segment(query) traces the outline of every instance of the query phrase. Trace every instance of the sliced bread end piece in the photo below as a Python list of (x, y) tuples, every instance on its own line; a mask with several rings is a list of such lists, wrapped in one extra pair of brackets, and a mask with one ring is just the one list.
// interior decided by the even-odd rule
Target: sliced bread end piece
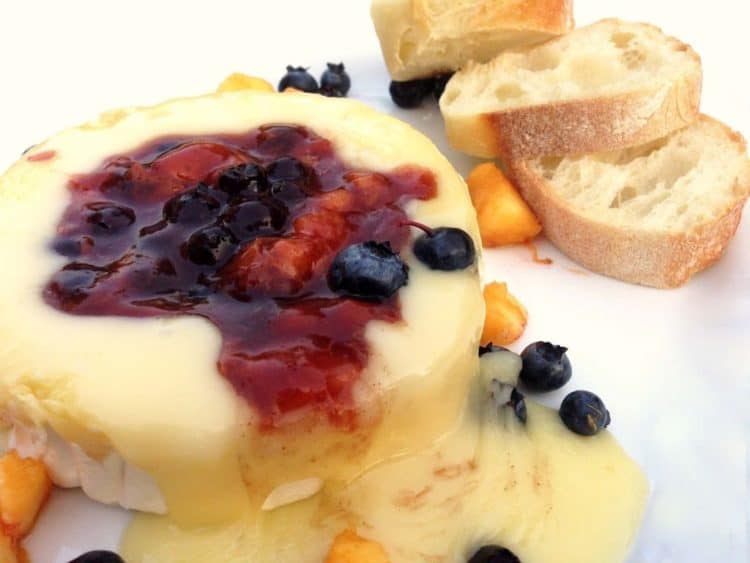
[(510, 161), (507, 166), (514, 181), (543, 224), (545, 234), (561, 251), (590, 270), (628, 282), (660, 288), (678, 287), (720, 258), (736, 231), (750, 190), (750, 163), (742, 136), (708, 116), (702, 116), (696, 123), (667, 137), (648, 144), (620, 151), (565, 158), (548, 157), (524, 161)]
[(503, 50), (539, 43), (573, 29), (573, 0), (372, 0), (371, 14), (390, 75), (395, 80), (404, 81), (428, 77), (457, 70), (472, 60), (486, 62)]
[(582, 28), (538, 46), (501, 54), (487, 64), (472, 64), (451, 79), (440, 102), (449, 141), (456, 149), (480, 157), (502, 156), (509, 159), (532, 158), (545, 155), (567, 155), (616, 150), (658, 139), (695, 121), (699, 115), (702, 75), (700, 58), (692, 48), (651, 25), (610, 19)]

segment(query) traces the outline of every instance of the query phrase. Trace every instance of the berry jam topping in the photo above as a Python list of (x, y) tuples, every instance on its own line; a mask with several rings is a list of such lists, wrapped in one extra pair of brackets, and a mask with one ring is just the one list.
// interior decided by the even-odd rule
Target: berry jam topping
[(476, 250), (472, 239), (465, 231), (454, 228), (438, 228), (422, 235), (414, 243), (414, 254), (419, 260), (433, 270), (448, 271), (462, 270), (472, 265), (476, 258)]
[(336, 64), (334, 63), (327, 63), (327, 68), (321, 76), (320, 85), (320, 93), (326, 96), (333, 97), (345, 97), (349, 91), (351, 86), (351, 79), (346, 71), (343, 63)]
[(481, 548), (469, 559), (468, 563), (521, 563), (519, 558), (509, 550), (499, 546), (489, 545)]
[(389, 243), (379, 243), (372, 241), (351, 245), (336, 256), (329, 270), (328, 281), (330, 289), (340, 295), (366, 300), (379, 300), (391, 298), (402, 287), (408, 283), (408, 267), (392, 249)]
[(278, 84), (278, 91), (282, 92), (288, 88), (293, 88), (304, 92), (313, 93), (317, 93), (319, 89), (317, 81), (308, 71), (305, 67), (295, 67), (289, 64), (287, 71)]
[(47, 284), (44, 294), (47, 303), (70, 314), (140, 317), (195, 315), (209, 319), (224, 335), (218, 370), (261, 416), (265, 428), (273, 428), (285, 412), (311, 407), (342, 428), (353, 428), (357, 422), (352, 390), (369, 357), (364, 335), (369, 320), (399, 321), (400, 307), (395, 292), (406, 283), (407, 269), (397, 254), (409, 240), (408, 218), (403, 207), (409, 200), (433, 198), (437, 189), (431, 172), (407, 166), (388, 174), (350, 168), (338, 158), (330, 142), (301, 127), (272, 125), (243, 134), (159, 139), (127, 154), (109, 158), (96, 171), (70, 180), (72, 200), (60, 223), (51, 249), (70, 260)]

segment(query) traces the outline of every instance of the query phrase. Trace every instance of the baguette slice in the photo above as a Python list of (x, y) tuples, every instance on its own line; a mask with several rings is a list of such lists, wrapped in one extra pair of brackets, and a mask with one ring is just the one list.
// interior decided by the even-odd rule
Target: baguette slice
[(394, 80), (403, 81), (427, 77), (457, 70), (472, 60), (486, 62), (505, 49), (538, 43), (568, 31), (573, 28), (573, 0), (372, 0), (371, 12), (387, 67)]
[(536, 47), (503, 53), (487, 64), (471, 64), (451, 79), (440, 102), (449, 140), (456, 149), (476, 156), (488, 158), (496, 156), (518, 159), (549, 155), (569, 155), (615, 150), (653, 141), (693, 122), (698, 117), (702, 76), (700, 57), (689, 46), (650, 25), (613, 20), (604, 20)]
[(702, 116), (696, 123), (661, 140), (622, 151), (577, 157), (552, 157), (508, 163), (509, 171), (516, 184), (541, 221), (548, 238), (567, 255), (589, 269), (624, 281), (660, 288), (681, 286), (694, 274), (704, 269), (720, 258), (737, 229), (745, 202), (750, 194), (750, 165), (743, 136), (707, 116)]

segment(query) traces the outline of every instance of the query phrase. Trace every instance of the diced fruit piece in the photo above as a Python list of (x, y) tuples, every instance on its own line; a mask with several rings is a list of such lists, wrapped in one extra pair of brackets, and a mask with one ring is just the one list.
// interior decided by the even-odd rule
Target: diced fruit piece
[(415, 80), (402, 82), (394, 81), (390, 82), (389, 93), (394, 103), (401, 108), (412, 109), (420, 106), (423, 101), (432, 90), (434, 85), (433, 79)]
[(223, 171), (218, 179), (218, 188), (233, 197), (239, 197), (243, 199), (251, 199), (257, 197), (261, 194), (266, 192), (268, 187), (265, 170), (257, 164), (251, 163), (245, 163), (231, 167)]
[(16, 545), (16, 543), (11, 537), (4, 535), (0, 530), (0, 562), (5, 563), (25, 563), (26, 560), (21, 551)]
[(214, 225), (200, 230), (193, 233), (184, 245), (184, 253), (191, 262), (197, 265), (206, 266), (213, 266), (224, 262), (228, 260), (234, 250), (234, 245), (235, 241), (231, 232), (223, 227)]
[(309, 93), (316, 93), (319, 89), (317, 81), (304, 67), (295, 67), (290, 64), (287, 68), (287, 72), (282, 78), (278, 85), (278, 91), (283, 92), (290, 88)]
[(320, 87), (321, 94), (331, 97), (345, 97), (349, 91), (351, 86), (351, 81), (349, 76), (345, 70), (344, 64), (327, 63), (327, 68), (321, 76)]
[(335, 539), (324, 563), (391, 563), (383, 547), (379, 544), (361, 537), (351, 530), (346, 530), (338, 535)]
[(512, 295), (508, 291), (506, 283), (493, 282), (485, 287), (484, 294), (487, 309), (484, 329), (482, 336), (482, 344), (486, 345), (491, 342), (496, 344), (505, 345), (511, 344), (520, 338), (526, 327), (528, 314), (522, 304)]
[(476, 257), (476, 252), (473, 240), (465, 231), (454, 228), (438, 228), (429, 233), (425, 233), (417, 238), (414, 245), (414, 254), (419, 260), (433, 270), (450, 271), (463, 270), (474, 264)]
[(519, 558), (508, 549), (498, 546), (491, 545), (480, 548), (470, 559), (468, 563), (521, 563)]
[(218, 93), (231, 92), (245, 90), (253, 90), (267, 92), (273, 92), (275, 91), (272, 85), (264, 79), (240, 73), (233, 73), (223, 80), (217, 89)]
[(338, 254), (331, 265), (328, 276), (328, 283), (331, 290), (341, 295), (358, 299), (369, 300), (378, 300), (390, 298), (402, 287), (408, 283), (408, 267), (392, 249), (389, 243), (368, 242), (351, 245)]
[(485, 163), (476, 167), (467, 178), (467, 182), (473, 204), (476, 210), (483, 244), (486, 248), (526, 242), (532, 239), (540, 233), (542, 228), (534, 214), (515, 188), (500, 170), (492, 163)]
[(88, 552), (71, 561), (70, 563), (124, 563), (124, 560), (114, 552), (101, 550)]
[(535, 342), (526, 347), (522, 353), (523, 365), (520, 375), (520, 379), (529, 390), (539, 392), (546, 392), (559, 389), (569, 382), (572, 376), (572, 368), (567, 353), (567, 348), (546, 342)]
[(602, 400), (596, 394), (586, 391), (574, 391), (564, 398), (559, 411), (560, 418), (569, 429), (577, 434), (584, 436), (592, 436), (597, 434), (608, 426), (611, 421), (611, 417)]
[(51, 481), (47, 473), (46, 467), (38, 460), (21, 458), (16, 452), (12, 451), (0, 458), (0, 517), (5, 532), (15, 538), (19, 539), (29, 533), (38, 514), (49, 494), (51, 489)]

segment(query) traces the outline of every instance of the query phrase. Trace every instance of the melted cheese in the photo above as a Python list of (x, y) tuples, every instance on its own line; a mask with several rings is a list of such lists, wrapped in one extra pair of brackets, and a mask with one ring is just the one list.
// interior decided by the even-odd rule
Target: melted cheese
[(331, 486), (313, 498), (266, 513), (251, 512), (227, 527), (184, 532), (165, 518), (139, 515), (127, 534), (123, 546), (127, 562), (190, 563), (200, 561), (220, 561), (228, 563), (322, 563), (334, 537), (343, 529), (355, 528), (358, 533), (383, 545), (393, 563), (464, 563), (481, 545), (494, 544), (509, 548), (525, 563), (615, 563), (623, 560), (637, 530), (647, 495), (647, 484), (639, 468), (607, 432), (593, 438), (578, 437), (565, 428), (554, 411), (529, 403), (527, 425), (518, 422), (513, 413), (489, 402), (471, 405), (461, 423), (438, 443), (422, 453), (383, 464), (344, 487)]

